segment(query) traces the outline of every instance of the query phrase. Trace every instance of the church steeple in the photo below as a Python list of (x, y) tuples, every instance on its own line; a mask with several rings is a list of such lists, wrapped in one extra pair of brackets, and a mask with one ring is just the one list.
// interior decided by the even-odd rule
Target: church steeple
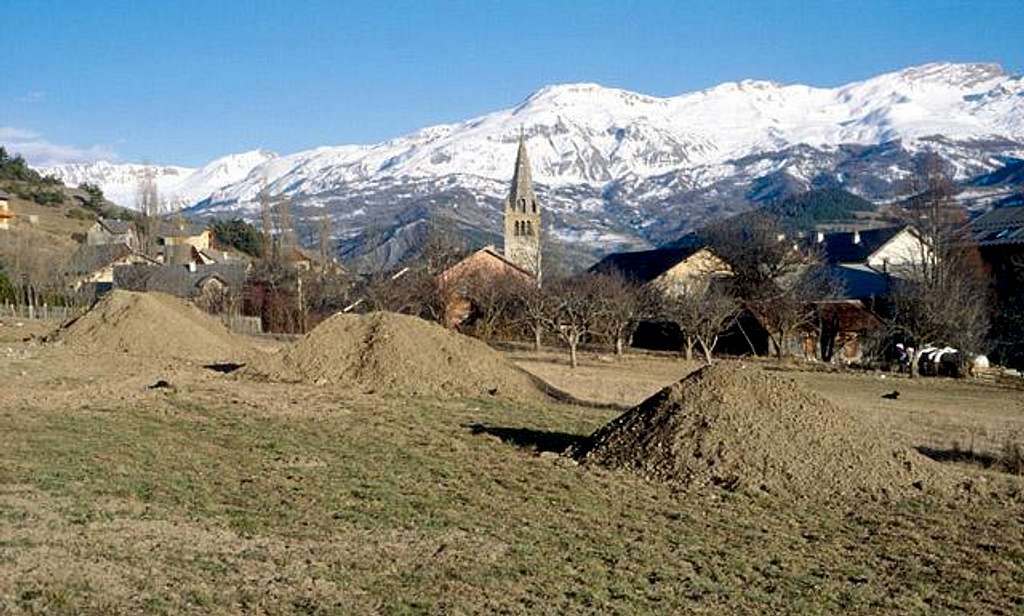
[(504, 247), (505, 257), (522, 268), (534, 274), (539, 282), (541, 273), (541, 244), (540, 240), (541, 226), (540, 208), (533, 187), (525, 137), (521, 130), (519, 137), (517, 155), (510, 192), (505, 202)]
[(526, 211), (537, 211), (536, 197), (533, 189), (530, 165), (524, 135), (520, 133), (515, 167), (509, 200), (509, 204), (513, 204), (526, 207)]

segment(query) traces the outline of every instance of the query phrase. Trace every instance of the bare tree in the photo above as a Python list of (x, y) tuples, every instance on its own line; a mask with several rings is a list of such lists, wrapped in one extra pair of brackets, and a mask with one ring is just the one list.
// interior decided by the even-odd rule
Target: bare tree
[(323, 264), (329, 263), (332, 257), (332, 252), (331, 248), (333, 229), (333, 223), (326, 210), (319, 219), (318, 224), (318, 232), (320, 259)]
[(654, 314), (660, 294), (656, 289), (635, 284), (616, 272), (608, 274), (595, 274), (595, 283), (599, 287), (600, 307), (600, 319), (595, 326), (597, 332), (613, 344), (617, 356), (623, 356), (625, 346), (629, 343), (640, 321)]
[(519, 313), (521, 321), (532, 336), (534, 351), (540, 351), (543, 341), (543, 335), (552, 328), (550, 319), (555, 301), (554, 294), (550, 292), (548, 288), (531, 284), (530, 288), (524, 290), (519, 299)]
[(790, 339), (793, 334), (814, 324), (818, 318), (814, 302), (833, 297), (841, 290), (839, 282), (833, 277), (822, 256), (811, 249), (806, 249), (788, 238), (777, 222), (765, 217), (753, 217), (747, 226), (719, 225), (709, 230), (709, 238), (715, 252), (731, 265), (732, 276), (728, 278), (732, 295), (742, 300), (759, 317), (769, 334), (779, 358), (787, 353)]
[(36, 230), (23, 228), (10, 230), (0, 234), (0, 270), (6, 277), (13, 291), (15, 303), (27, 305), (34, 312), (35, 308), (43, 303), (59, 300), (66, 303), (68, 299), (60, 273), (71, 247), (55, 240), (47, 234)]
[(914, 188), (919, 190), (906, 203), (901, 213), (903, 219), (914, 226), (921, 237), (916, 257), (899, 269), (892, 295), (892, 313), (888, 323), (891, 332), (904, 339), (918, 349), (911, 361), (911, 376), (916, 373), (921, 348), (932, 345), (948, 345), (964, 351), (978, 352), (982, 350), (990, 325), (990, 280), (977, 248), (964, 228), (967, 218), (966, 211), (955, 201), (955, 187), (935, 158), (929, 158), (925, 163)]
[(266, 260), (273, 258), (273, 219), (271, 203), (271, 199), (266, 186), (266, 179), (264, 178), (263, 185), (258, 194), (258, 200), (260, 205), (261, 225), (261, 252), (262, 258)]
[(139, 180), (137, 188), (137, 205), (140, 215), (142, 242), (143, 252), (153, 258), (158, 251), (157, 240), (160, 230), (162, 210), (162, 205), (155, 179), (153, 170), (147, 166)]
[(601, 318), (604, 304), (601, 294), (602, 282), (598, 276), (592, 273), (579, 276), (561, 279), (550, 285), (548, 292), (550, 300), (548, 318), (549, 330), (555, 333), (566, 345), (569, 351), (571, 368), (578, 368), (578, 347), (595, 329)]
[(680, 293), (665, 297), (662, 303), (661, 316), (677, 325), (684, 337), (684, 351), (687, 359), (691, 359), (694, 345), (699, 346), (707, 364), (712, 364), (712, 354), (720, 335), (740, 310), (740, 302), (730, 294), (721, 281), (708, 281), (708, 284), (692, 285)]
[(455, 283), (456, 287), (453, 292), (470, 310), (467, 321), (476, 336), (486, 340), (493, 339), (498, 332), (510, 330), (516, 322), (522, 305), (522, 298), (525, 293), (529, 293), (533, 286), (528, 279), (511, 274), (496, 272), (485, 269), (480, 269), (464, 276)]

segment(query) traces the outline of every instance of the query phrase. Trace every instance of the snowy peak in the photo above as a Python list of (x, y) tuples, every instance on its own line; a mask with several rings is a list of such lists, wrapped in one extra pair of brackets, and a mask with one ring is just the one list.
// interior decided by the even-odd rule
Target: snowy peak
[(929, 63), (904, 69), (892, 74), (897, 76), (907, 83), (930, 83), (970, 90), (986, 84), (1006, 78), (1008, 75), (1000, 65), (995, 63)]
[[(744, 157), (806, 146), (825, 150), (843, 145), (873, 146), (898, 139), (912, 150), (929, 147), (937, 135), (952, 143), (982, 140), (1024, 141), (1024, 81), (993, 64), (932, 63), (903, 69), (831, 89), (753, 79), (731, 82), (696, 92), (661, 98), (591, 83), (558, 84), (539, 89), (516, 106), (461, 122), (430, 127), (376, 144), (327, 146), (280, 157), (260, 150), (220, 158), (197, 170), (170, 167), (164, 186), (172, 196), (184, 202), (241, 203), (251, 202), (265, 181), (272, 190), (310, 199), (357, 184), (457, 177), (507, 183), (514, 167), (515, 145), (521, 130), (527, 142), (536, 182), (553, 187), (582, 186), (599, 191), (614, 183), (674, 174), (691, 187), (714, 181)], [(94, 170), (101, 186), (120, 186), (116, 171), (98, 167)], [(90, 174), (76, 169), (75, 178)]]
[(217, 190), (245, 179), (253, 169), (277, 157), (275, 153), (265, 150), (254, 150), (218, 158), (197, 169), (187, 167), (139, 164), (120, 164), (101, 161), (92, 163), (70, 164), (40, 169), (44, 175), (53, 175), (69, 186), (76, 186), (82, 183), (92, 183), (100, 186), (107, 198), (120, 205), (134, 207), (141, 183), (149, 174), (155, 182), (160, 196), (170, 208), (177, 209), (190, 206), (204, 199)]

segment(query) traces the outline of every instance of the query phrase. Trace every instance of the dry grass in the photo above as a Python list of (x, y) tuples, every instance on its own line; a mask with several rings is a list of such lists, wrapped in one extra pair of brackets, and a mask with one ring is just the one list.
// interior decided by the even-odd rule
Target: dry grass
[[(381, 400), (323, 387), (248, 382), (182, 365), (99, 362), (31, 348), (28, 355), (0, 368), (0, 613), (565, 613), (942, 612), (1007, 613), (1024, 609), (1024, 508), (1019, 501), (984, 499), (967, 501), (831, 502), (810, 507), (734, 495), (686, 495), (615, 472), (584, 470), (550, 454), (609, 420), (617, 411), (567, 406), (517, 407), (490, 402)], [(621, 389), (609, 388), (619, 402), (653, 384), (653, 375), (635, 376), (631, 367)], [(174, 390), (145, 389), (158, 376), (172, 381)], [(675, 373), (674, 365), (654, 369)]]

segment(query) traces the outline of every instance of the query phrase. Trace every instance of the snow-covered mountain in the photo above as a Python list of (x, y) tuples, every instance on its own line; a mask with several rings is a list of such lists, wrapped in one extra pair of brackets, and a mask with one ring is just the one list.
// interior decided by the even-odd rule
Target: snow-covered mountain
[(243, 180), (255, 167), (276, 157), (274, 153), (263, 150), (253, 150), (216, 159), (198, 169), (178, 166), (101, 162), (69, 164), (39, 169), (42, 173), (55, 176), (67, 185), (74, 186), (87, 182), (100, 186), (107, 198), (115, 203), (127, 207), (134, 207), (140, 183), (150, 173), (157, 186), (159, 194), (171, 208), (188, 207), (206, 198), (212, 193), (224, 187)]
[[(591, 84), (556, 85), (540, 89), (517, 106), (456, 124), (434, 126), (378, 144), (322, 147), (277, 158), (261, 151), (218, 160), (197, 171), (159, 166), (170, 193), (193, 203), (196, 215), (254, 214), (254, 200), (261, 187), (291, 196), (301, 214), (327, 210), (337, 221), (338, 236), (350, 242), (384, 228), (396, 232), (442, 208), (468, 226), (486, 233), (497, 232), (502, 198), (513, 170), (517, 139), (524, 135), (553, 236), (587, 245), (594, 251), (659, 243), (706, 220), (749, 208), (751, 204), (815, 186), (841, 186), (871, 199), (890, 199), (901, 181), (913, 173), (923, 152), (938, 152), (962, 181), (992, 172), (1024, 154), (1024, 78), (1006, 73), (998, 65), (937, 63), (918, 66), (830, 89), (759, 81), (730, 82), (702, 91), (662, 98)], [(97, 182), (116, 201), (137, 167), (99, 164), (48, 169), (59, 176)]]

